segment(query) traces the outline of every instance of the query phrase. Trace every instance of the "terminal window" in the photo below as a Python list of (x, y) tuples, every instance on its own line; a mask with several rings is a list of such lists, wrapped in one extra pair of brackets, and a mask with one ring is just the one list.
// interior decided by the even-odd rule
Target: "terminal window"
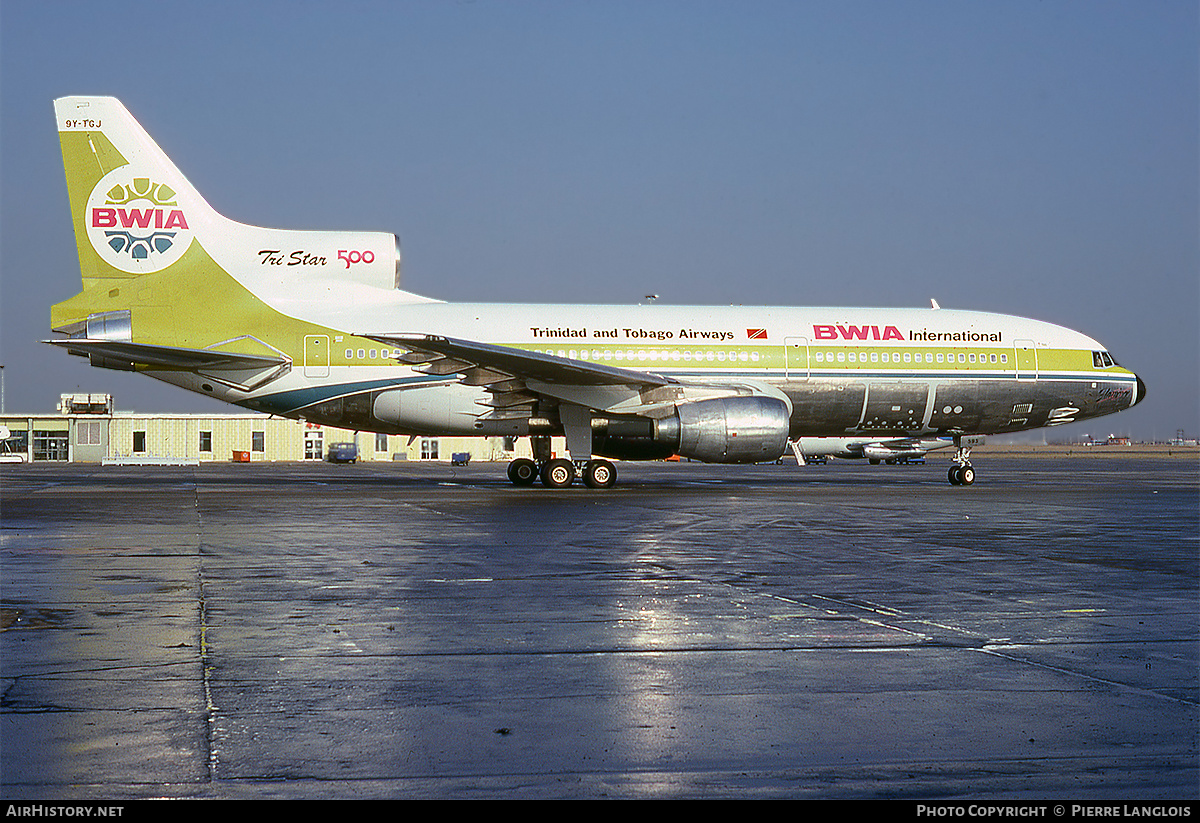
[(81, 421), (76, 424), (76, 441), (77, 445), (86, 446), (97, 446), (102, 445), (101, 439), (102, 435), (101, 423), (98, 421)]
[(132, 451), (135, 453), (144, 453), (146, 450), (146, 431), (133, 431), (133, 440)]
[(201, 431), (199, 434), (199, 452), (212, 452), (212, 431)]

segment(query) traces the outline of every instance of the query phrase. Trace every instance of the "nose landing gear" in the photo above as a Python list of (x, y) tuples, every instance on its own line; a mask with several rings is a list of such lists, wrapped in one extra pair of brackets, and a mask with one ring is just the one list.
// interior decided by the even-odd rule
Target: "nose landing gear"
[(948, 480), (951, 485), (960, 486), (968, 486), (973, 484), (975, 480), (975, 471), (969, 461), (970, 447), (958, 443), (954, 463), (948, 471)]

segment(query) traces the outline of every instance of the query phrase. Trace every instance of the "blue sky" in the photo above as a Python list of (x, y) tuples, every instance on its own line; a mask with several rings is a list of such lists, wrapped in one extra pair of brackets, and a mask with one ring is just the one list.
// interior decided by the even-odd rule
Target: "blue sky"
[(1148, 400), (1132, 411), (1073, 430), (1162, 438), (1200, 428), (1200, 23), (1195, 2), (853, 2), (486, 1), (429, 2), (71, 2), (0, 1), (0, 347), (8, 411), (47, 411), (67, 391), (111, 391), (121, 409), (230, 412), (231, 408), (137, 376), (96, 369), (45, 344), (50, 304), (75, 294), (79, 281), (51, 100), (67, 94), (117, 95), (217, 209), (239, 221), (278, 227), (394, 231), (404, 245), (404, 288), (446, 300), (637, 303), (648, 292), (674, 304), (927, 306), (932, 296), (943, 306), (1012, 313), (1058, 323), (1095, 336), (1149, 384)]

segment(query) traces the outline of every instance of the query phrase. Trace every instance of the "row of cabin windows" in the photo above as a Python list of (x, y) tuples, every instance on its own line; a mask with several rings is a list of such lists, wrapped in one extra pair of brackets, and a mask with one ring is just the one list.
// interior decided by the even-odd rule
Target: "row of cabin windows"
[[(916, 363), (939, 364), (956, 362), (956, 353), (939, 353), (885, 352), (871, 351), (869, 357), (869, 363)], [(958, 352), (957, 363), (962, 364), (968, 363), (972, 364), (977, 363), (1008, 364), (1008, 353), (966, 353)], [(848, 362), (868, 362), (868, 353), (838, 351), (836, 355), (836, 363)], [(816, 351), (815, 362), (835, 362), (835, 353)]]
[(649, 350), (627, 351), (595, 350), (564, 350), (544, 349), (539, 352), (569, 359), (600, 361), (668, 361), (749, 362), (757, 362), (761, 359), (759, 351), (709, 351), (673, 350), (669, 351)]
[(345, 357), (347, 360), (358, 359), (368, 359), (372, 360), (393, 358), (401, 356), (404, 352), (399, 349), (392, 350), (386, 349), (381, 350), (373, 349), (357, 349), (357, 353), (352, 349), (345, 349)]
[[(660, 361), (759, 362), (761, 354), (757, 351), (723, 351), (709, 352), (640, 350), (636, 352), (608, 351), (588, 350), (561, 350), (545, 349), (544, 353), (570, 359)], [(939, 353), (879, 352), (861, 353), (856, 351), (826, 352), (818, 350), (814, 356), (816, 362), (835, 362), (908, 363), (955, 363), (955, 353)], [(1008, 363), (1008, 353), (970, 353), (957, 353), (957, 363)]]
[[(603, 350), (564, 350), (544, 349), (544, 353), (569, 359), (614, 361), (735, 362), (760, 362), (759, 351), (678, 351), (639, 350), (635, 352)], [(869, 355), (869, 363), (905, 362), (948, 363), (978, 363), (1008, 364), (1007, 353), (940, 353), (882, 352), (872, 351)], [(346, 360), (360, 359), (385, 360), (401, 356), (403, 350), (345, 349)], [(849, 362), (868, 362), (868, 353), (852, 351), (835, 353), (816, 351), (814, 357), (816, 362)], [(1118, 365), (1107, 351), (1092, 351), (1095, 368), (1103, 368)]]

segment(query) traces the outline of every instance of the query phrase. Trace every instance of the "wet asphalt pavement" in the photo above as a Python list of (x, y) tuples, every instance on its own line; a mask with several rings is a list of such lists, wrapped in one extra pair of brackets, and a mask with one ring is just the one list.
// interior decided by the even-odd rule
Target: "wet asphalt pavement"
[(621, 463), (615, 490), (513, 488), (501, 464), (213, 465), (194, 467), (5, 466), (0, 477), (2, 524), (0, 789), (5, 799), (264, 798), (609, 798), (662, 797), (1178, 800), (1198, 797), (1199, 478), (1194, 460), (990, 459), (980, 451), (976, 486), (950, 487), (945, 464), (717, 467)]

